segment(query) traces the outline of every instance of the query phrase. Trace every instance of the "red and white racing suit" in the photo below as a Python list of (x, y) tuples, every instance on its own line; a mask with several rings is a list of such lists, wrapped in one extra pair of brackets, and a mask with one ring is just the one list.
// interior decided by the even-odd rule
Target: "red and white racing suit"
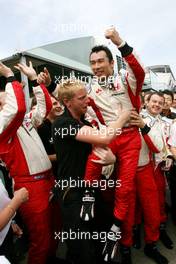
[[(96, 105), (102, 114), (105, 124), (108, 126), (110, 122), (117, 120), (122, 111), (134, 108), (139, 112), (140, 102), (139, 94), (141, 90), (145, 75), (144, 70), (139, 61), (132, 48), (125, 44), (120, 50), (127, 66), (127, 71), (119, 75), (114, 81), (114, 86), (111, 90), (109, 87), (102, 87), (97, 83), (93, 83), (89, 88), (89, 96), (94, 99)], [(115, 196), (114, 217), (123, 222), (129, 220), (131, 226), (133, 220), (128, 218), (128, 212), (131, 205), (132, 196), (134, 195), (134, 179), (136, 172), (141, 144), (141, 138), (137, 127), (129, 127), (127, 123), (127, 126), (123, 128), (121, 135), (117, 136), (109, 146), (117, 158), (118, 164), (117, 177), (121, 182), (121, 187), (116, 187), (115, 192)], [(91, 161), (93, 159), (98, 159), (94, 154), (91, 154), (88, 159), (86, 170), (85, 180), (89, 180), (100, 179), (100, 177), (102, 166)], [(91, 112), (87, 112), (91, 117)], [(92, 115), (92, 119), (96, 118)]]
[(51, 100), (47, 90), (43, 84), (34, 87), (33, 90), (37, 100), (37, 105), (35, 109), (29, 113), (25, 115), (25, 100), (21, 85), (17, 81), (7, 82), (6, 89), (7, 96), (6, 101), (6, 105), (0, 113), (0, 157), (5, 163), (10, 172), (11, 177), (13, 177), (15, 183), (14, 187), (16, 191), (22, 187), (26, 187), (29, 192), (29, 199), (26, 203), (22, 204), (19, 210), (26, 226), (28, 230), (30, 243), (29, 245), (28, 264), (45, 264), (48, 256), (53, 253), (55, 245), (54, 236), (51, 229), (51, 210), (49, 200), (50, 191), (54, 185), (54, 179), (51, 170), (51, 163), (44, 148), (36, 129), (39, 126), (50, 111), (52, 106)]
[(155, 166), (154, 171), (155, 179), (157, 187), (159, 199), (160, 211), (160, 223), (165, 223), (167, 220), (167, 216), (165, 207), (166, 201), (166, 181), (165, 174), (164, 170), (162, 170), (163, 165), (163, 161), (165, 161), (168, 156), (172, 156), (172, 155), (169, 149), (167, 142), (170, 132), (170, 127), (173, 120), (167, 120), (167, 118), (163, 117), (160, 116), (162, 115), (152, 116), (147, 110), (144, 115), (145, 121), (149, 126), (158, 126), (158, 128), (162, 137), (163, 141), (163, 148), (161, 152), (154, 155), (154, 160)]
[(142, 118), (146, 124), (150, 127), (150, 131), (147, 133), (142, 133), (142, 147), (140, 151), (139, 161), (138, 163), (138, 167), (135, 180), (136, 192), (137, 198), (136, 209), (137, 215), (140, 208), (144, 219), (145, 238), (145, 242), (148, 243), (156, 242), (159, 237), (160, 215), (159, 197), (156, 184), (154, 172), (154, 168), (153, 153), (160, 153), (163, 149), (164, 143), (162, 133), (160, 128), (160, 124), (152, 119), (152, 120), (146, 116)]

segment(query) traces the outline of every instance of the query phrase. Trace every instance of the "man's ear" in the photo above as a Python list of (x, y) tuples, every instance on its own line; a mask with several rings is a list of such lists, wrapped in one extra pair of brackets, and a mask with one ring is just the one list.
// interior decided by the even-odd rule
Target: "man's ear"
[(66, 98), (63, 99), (63, 103), (68, 109), (70, 106), (70, 100), (69, 100)]
[(114, 61), (113, 59), (110, 63), (112, 68), (114, 69)]
[(110, 62), (110, 66), (112, 73), (111, 73), (113, 76), (114, 68), (114, 63), (115, 65), (114, 60), (113, 60), (111, 61)]

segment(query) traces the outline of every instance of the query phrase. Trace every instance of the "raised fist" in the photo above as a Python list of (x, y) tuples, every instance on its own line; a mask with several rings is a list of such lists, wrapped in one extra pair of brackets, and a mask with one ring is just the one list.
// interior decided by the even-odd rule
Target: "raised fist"
[(111, 40), (115, 45), (119, 46), (123, 41), (120, 37), (118, 32), (116, 31), (115, 27), (111, 27), (105, 31), (105, 36), (106, 38)]

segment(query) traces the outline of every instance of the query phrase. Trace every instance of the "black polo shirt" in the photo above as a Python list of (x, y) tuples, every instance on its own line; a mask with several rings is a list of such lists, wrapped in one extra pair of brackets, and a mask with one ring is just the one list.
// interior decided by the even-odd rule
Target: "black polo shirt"
[(76, 180), (82, 179), (85, 173), (86, 162), (89, 154), (90, 154), (92, 149), (92, 145), (87, 143), (76, 140), (75, 138), (80, 128), (86, 125), (90, 126), (90, 123), (88, 122), (82, 117), (80, 122), (72, 117), (69, 111), (65, 108), (64, 113), (55, 120), (52, 127), (52, 134), (54, 145), (56, 152), (58, 163), (58, 167), (57, 178), (61, 180), (69, 180), (69, 178)]
[[(48, 155), (52, 155), (55, 154), (55, 149), (53, 144), (52, 131), (52, 124), (49, 119), (45, 119), (41, 126), (37, 129), (39, 135), (41, 139), (46, 151)], [(57, 170), (57, 163), (56, 161), (52, 161), (52, 166), (53, 172), (56, 178)]]
[(56, 154), (55, 153), (55, 151), (53, 143), (52, 134), (51, 127), (52, 129), (52, 122), (51, 124), (50, 120), (46, 119), (42, 124), (37, 130), (40, 137), (42, 141), (46, 151), (48, 155)]

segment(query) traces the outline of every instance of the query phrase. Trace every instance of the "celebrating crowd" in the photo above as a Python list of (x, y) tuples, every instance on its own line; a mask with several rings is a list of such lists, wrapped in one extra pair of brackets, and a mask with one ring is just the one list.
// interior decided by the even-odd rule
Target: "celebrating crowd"
[[(171, 213), (173, 221), (176, 225), (176, 200), (175, 196), (176, 182), (175, 178), (176, 168), (175, 162), (176, 156), (176, 108), (174, 103), (174, 94), (168, 90), (160, 92), (148, 92), (142, 96), (142, 87), (145, 75), (144, 69), (133, 48), (122, 39), (116, 29), (112, 27), (105, 32), (105, 37), (113, 43), (121, 53), (126, 65), (126, 70), (121, 70), (118, 75), (114, 73), (114, 62), (112, 54), (108, 47), (101, 45), (92, 48), (89, 58), (91, 68), (94, 76), (88, 84), (74, 78), (65, 80), (61, 79), (59, 84), (52, 83), (50, 74), (46, 68), (37, 75), (31, 61), (28, 66), (20, 63), (14, 67), (27, 76), (32, 83), (34, 96), (30, 112), (26, 112), (25, 97), (21, 83), (15, 79), (13, 71), (0, 62), (0, 74), (6, 78), (7, 82), (5, 91), (0, 91), (0, 220), (0, 254), (7, 258), (0, 257), (1, 263), (18, 263), (11, 252), (13, 231), (22, 236), (22, 230), (18, 227), (15, 231), (12, 225), (17, 210), (22, 222), (25, 226), (29, 242), (27, 264), (67, 263), (78, 264), (115, 263), (126, 264), (134, 264), (131, 247), (140, 248), (141, 242), (140, 232), (142, 223), (144, 227), (144, 254), (159, 264), (166, 264), (170, 261), (162, 255), (157, 245), (159, 239), (168, 250), (174, 247), (173, 243), (167, 232), (168, 206)], [(59, 244), (64, 239), (67, 246), (65, 260), (57, 258), (56, 253)], [(12, 178), (13, 194), (10, 199), (6, 190), (10, 189), (5, 182), (8, 177)], [(166, 192), (169, 186), (171, 205), (166, 204)], [(105, 241), (101, 241), (101, 234), (105, 234)], [(106, 183), (106, 188), (101, 189), (102, 183)]]

